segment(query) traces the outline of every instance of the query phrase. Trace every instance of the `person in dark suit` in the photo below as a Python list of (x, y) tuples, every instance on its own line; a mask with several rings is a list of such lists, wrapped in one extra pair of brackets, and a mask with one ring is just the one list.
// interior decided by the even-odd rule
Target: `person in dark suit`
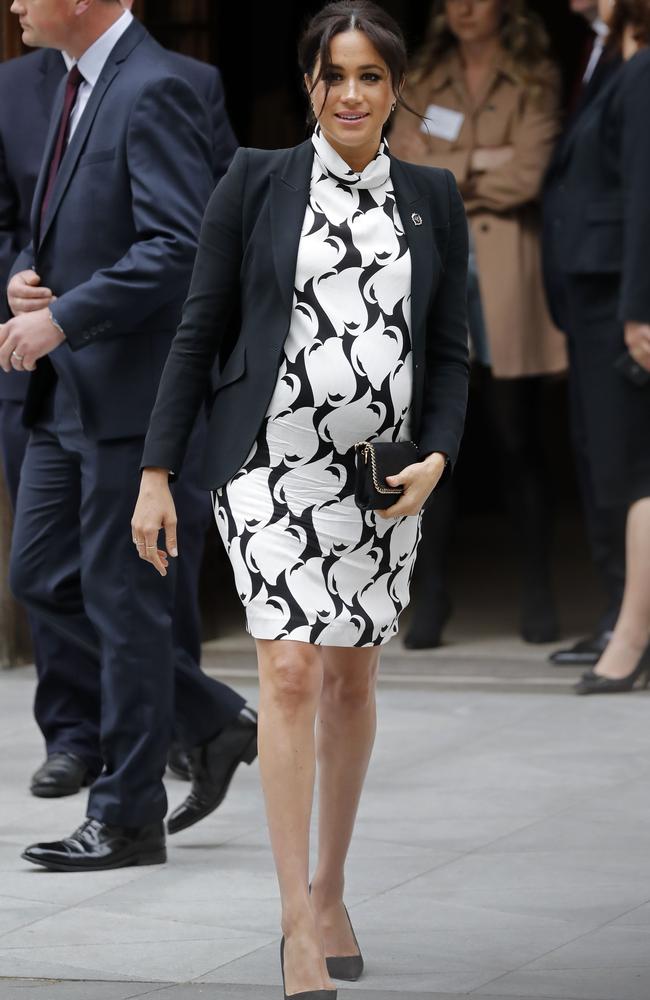
[[(32, 617), (31, 626), (38, 679), (34, 705), (35, 718), (44, 737), (47, 758), (31, 779), (31, 793), (52, 798), (73, 793), (100, 772), (99, 713), (100, 687), (97, 663), (39, 619)], [(0, 321), (11, 318), (4, 291), (13, 261), (30, 240), (30, 210), (57, 89), (67, 70), (63, 53), (53, 49), (43, 49), (0, 65), (0, 289)], [(204, 421), (199, 421), (195, 430), (195, 441), (175, 497), (186, 526), (178, 569), (174, 623), (178, 647), (186, 652), (191, 662), (200, 663), (201, 626), (198, 599), (198, 565), (211, 512), (207, 496), (197, 487), (198, 469), (204, 434)], [(219, 70), (184, 55), (166, 52), (170, 66), (205, 100), (212, 123), (212, 164), (215, 184), (223, 176), (238, 145), (228, 119)], [(11, 502), (15, 508), (20, 472), (29, 434), (21, 419), (29, 375), (13, 371), (0, 377), (0, 441), (5, 474)], [(184, 770), (177, 750), (169, 759), (175, 773)]]
[(551, 251), (565, 277), (565, 310), (573, 346), (574, 390), (584, 432), (591, 487), (598, 508), (627, 510), (627, 560), (625, 588), (621, 611), (610, 640), (594, 670), (587, 671), (576, 690), (581, 694), (630, 690), (641, 676), (650, 682), (650, 651), (645, 653), (650, 635), (650, 348), (650, 284), (647, 277), (650, 254), (650, 208), (646, 191), (650, 169), (650, 133), (647, 126), (647, 96), (650, 91), (650, 0), (600, 0), (601, 17), (613, 17), (609, 50), (624, 57), (575, 125), (569, 140)]
[[(202, 211), (213, 185), (209, 117), (205, 106), (186, 81), (171, 72), (167, 55), (116, 1), (98, 0), (66, 14), (54, 0), (15, 0), (11, 10), (20, 16), (26, 44), (60, 48), (77, 60), (58, 91), (32, 210), (32, 242), (15, 263), (7, 294), (14, 317), (0, 330), (2, 368), (31, 372), (23, 416), (31, 429), (18, 494), (11, 563), (11, 582), (18, 599), (101, 665), (100, 736), (104, 769), (90, 790), (87, 821), (68, 839), (27, 848), (25, 859), (58, 870), (85, 870), (164, 861), (166, 800), (162, 779), (175, 707), (177, 725), (190, 752), (193, 783), (191, 794), (168, 821), (170, 832), (189, 826), (218, 806), (241, 759), (251, 763), (256, 753), (256, 718), (237, 693), (202, 674), (186, 652), (175, 645), (173, 580), (154, 587), (124, 539), (135, 495), (129, 484), (137, 469), (149, 415), (190, 276)], [(45, 308), (34, 308), (34, 289), (45, 291)], [(41, 282), (35, 287), (28, 279), (35, 271)]]
[[(382, 131), (399, 100), (406, 64), (406, 48), (397, 24), (376, 3), (343, 1), (326, 5), (310, 22), (299, 50), (316, 128), (311, 139), (285, 151), (240, 150), (207, 207), (189, 297), (163, 374), (144, 449), (141, 489), (132, 522), (136, 550), (165, 578), (176, 543), (176, 516), (168, 478), (181, 470), (191, 428), (207, 391), (215, 358), (221, 360), (220, 378), (213, 388), (202, 484), (214, 492), (215, 514), (257, 648), (260, 677), (260, 763), (272, 843), (282, 898), (283, 940), (281, 950), (286, 996), (332, 998), (331, 979), (358, 980), (364, 963), (343, 903), (344, 867), (375, 732), (375, 684), (381, 646), (396, 633), (398, 616), (406, 605), (422, 507), (457, 456), (464, 423), (469, 373), (466, 298), (468, 231), (462, 200), (451, 172), (402, 162), (388, 154)], [(355, 505), (355, 446), (371, 441), (408, 449), (396, 475), (384, 478), (367, 456), (380, 491), (395, 490), (395, 503), (382, 511)], [(309, 888), (309, 833), (317, 754), (320, 770), (319, 859)], [(164, 528), (166, 551), (156, 543)]]
[(563, 266), (566, 256), (556, 254), (557, 229), (562, 228), (567, 186), (566, 180), (572, 169), (572, 161), (577, 149), (575, 137), (592, 104), (617, 70), (619, 61), (617, 57), (602, 58), (609, 28), (599, 16), (597, 0), (572, 0), (571, 8), (589, 21), (591, 29), (587, 45), (578, 66), (578, 77), (573, 88), (569, 117), (564, 132), (555, 149), (545, 180), (543, 192), (543, 264), (547, 297), (554, 322), (566, 334), (570, 356), (569, 385), (571, 430), (578, 478), (592, 560), (597, 570), (606, 595), (606, 605), (591, 634), (568, 648), (559, 649), (550, 655), (550, 660), (557, 666), (581, 664), (587, 666), (596, 664), (607, 645), (620, 611), (625, 579), (625, 530), (626, 508), (619, 505), (604, 507), (597, 503), (593, 489), (586, 429), (580, 404), (579, 369), (575, 362), (575, 343), (571, 318), (568, 312), (567, 274)]
[[(30, 616), (30, 623), (38, 681), (34, 704), (34, 714), (45, 741), (47, 759), (32, 778), (31, 789), (34, 794), (46, 797), (72, 794), (99, 774), (102, 765), (99, 746), (98, 677), (94, 660), (36, 616)], [(0, 64), (0, 292), (0, 323), (11, 318), (5, 291), (11, 267), (18, 254), (30, 242), (30, 210), (48, 128), (53, 100), (66, 68), (61, 53), (53, 50), (44, 50)], [(29, 433), (21, 420), (29, 375), (14, 371), (0, 376), (0, 442), (5, 479), (11, 504), (15, 510), (21, 469)]]

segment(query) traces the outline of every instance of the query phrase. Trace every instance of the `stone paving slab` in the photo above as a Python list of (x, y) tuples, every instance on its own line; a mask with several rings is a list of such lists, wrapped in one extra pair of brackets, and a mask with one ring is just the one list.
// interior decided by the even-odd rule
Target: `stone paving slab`
[[(646, 838), (650, 823), (650, 692), (588, 700), (557, 693), (433, 689), (390, 683), (379, 688), (379, 736), (348, 867), (347, 901), (367, 962), (367, 976), (339, 991), (340, 999), (358, 994), (359, 1000), (450, 1000), (470, 996), (507, 1000), (650, 1000), (650, 855)], [(85, 794), (51, 802), (30, 797), (26, 781), (43, 754), (31, 714), (33, 673), (27, 670), (0, 675), (0, 1000), (127, 1000), (144, 995), (176, 1000), (281, 1000), (278, 954), (278, 900), (256, 767), (240, 769), (226, 803), (211, 818), (169, 840), (168, 865), (75, 875), (47, 873), (21, 862), (20, 852), (28, 842), (68, 834), (83, 816)], [(185, 796), (188, 785), (171, 778), (166, 787), (172, 808)], [(257, 700), (255, 682), (250, 677), (237, 684), (253, 703)]]
[[(278, 1000), (278, 990), (262, 986), (220, 986), (217, 993), (213, 987), (198, 984), (179, 984), (141, 983), (136, 987), (131, 983), (58, 982), (42, 980), (0, 980), (0, 1000), (75, 1000), (135, 1000), (146, 997), (158, 1000)], [(360, 989), (354, 992), (358, 1000), (395, 1000), (402, 994), (398, 992)], [(427, 992), (409, 993), (409, 1000), (457, 1000), (458, 995)], [(518, 998), (509, 994), (506, 1000), (549, 1000), (545, 997), (522, 996)], [(339, 990), (339, 997), (343, 1000), (346, 990)], [(568, 997), (563, 1000), (580, 1000)]]

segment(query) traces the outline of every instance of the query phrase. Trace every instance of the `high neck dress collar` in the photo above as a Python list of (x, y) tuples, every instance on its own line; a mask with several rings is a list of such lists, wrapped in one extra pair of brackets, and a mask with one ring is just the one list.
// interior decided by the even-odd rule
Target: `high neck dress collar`
[(363, 189), (370, 189), (380, 187), (386, 183), (390, 175), (390, 160), (387, 141), (383, 138), (375, 158), (360, 173), (353, 170), (325, 139), (318, 125), (312, 136), (316, 159), (324, 171), (340, 183), (352, 188)]

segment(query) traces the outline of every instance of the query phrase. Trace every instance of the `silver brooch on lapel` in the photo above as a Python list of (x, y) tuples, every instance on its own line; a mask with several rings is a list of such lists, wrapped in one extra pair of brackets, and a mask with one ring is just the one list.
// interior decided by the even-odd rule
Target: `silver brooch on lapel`
[(416, 226), (420, 226), (423, 224), (423, 220), (420, 214), (416, 213), (413, 213), (411, 217), (413, 222)]

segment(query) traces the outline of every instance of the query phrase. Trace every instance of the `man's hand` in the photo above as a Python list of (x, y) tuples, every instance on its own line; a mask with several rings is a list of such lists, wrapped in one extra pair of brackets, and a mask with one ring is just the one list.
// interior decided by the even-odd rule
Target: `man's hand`
[(397, 503), (385, 510), (376, 510), (377, 515), (385, 519), (391, 519), (419, 514), (429, 496), (438, 484), (445, 469), (447, 458), (443, 453), (434, 452), (422, 461), (408, 466), (397, 475), (385, 478), (390, 487), (404, 486), (404, 491)]
[(630, 353), (636, 362), (647, 371), (650, 371), (650, 324), (635, 322), (627, 322), (625, 325), (625, 343)]
[(7, 297), (11, 311), (16, 316), (28, 312), (39, 311), (50, 305), (54, 298), (52, 291), (48, 288), (40, 286), (40, 276), (32, 270), (25, 270), (13, 276), (7, 287)]
[(7, 373), (13, 369), (19, 371), (34, 371), (37, 360), (51, 352), (65, 340), (65, 336), (53, 323), (46, 308), (37, 312), (25, 313), (0, 326), (0, 367)]
[[(178, 554), (177, 535), (177, 520), (174, 502), (169, 487), (169, 471), (161, 469), (147, 468), (143, 470), (139, 494), (131, 523), (132, 539), (141, 559), (150, 562), (160, 575), (166, 577), (168, 569), (168, 557), (176, 558)], [(161, 530), (164, 530), (166, 551), (158, 549), (158, 538)]]

